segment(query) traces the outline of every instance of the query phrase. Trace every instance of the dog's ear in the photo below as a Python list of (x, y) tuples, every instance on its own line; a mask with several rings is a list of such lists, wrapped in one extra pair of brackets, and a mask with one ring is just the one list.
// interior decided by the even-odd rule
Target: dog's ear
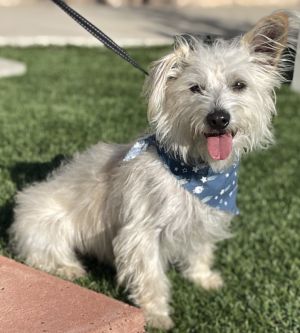
[(183, 34), (179, 35), (176, 35), (174, 38), (174, 50), (179, 50), (177, 51), (183, 52), (191, 50), (193, 51), (196, 49), (197, 43), (200, 39), (195, 35), (187, 34)]
[(154, 122), (156, 117), (159, 116), (163, 109), (165, 98), (166, 89), (169, 81), (177, 78), (184, 65), (187, 58), (192, 49), (190, 43), (185, 36), (176, 36), (174, 44), (174, 51), (155, 62), (152, 65), (149, 72), (149, 77), (145, 80), (144, 92), (147, 97), (149, 102), (148, 111), (148, 118), (150, 123)]
[(284, 50), (287, 46), (288, 41), (289, 17), (287, 13), (283, 12), (277, 12), (260, 20), (254, 27), (254, 28), (244, 35), (242, 42), (249, 46), (251, 51), (256, 55), (259, 60), (269, 65), (277, 66), (282, 54)]

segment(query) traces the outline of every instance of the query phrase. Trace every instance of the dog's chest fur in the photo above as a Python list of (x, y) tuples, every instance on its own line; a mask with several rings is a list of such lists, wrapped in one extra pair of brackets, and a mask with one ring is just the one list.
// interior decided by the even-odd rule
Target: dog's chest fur
[(117, 210), (115, 206), (110, 213), (115, 214), (115, 218), (120, 226), (126, 224), (128, 228), (141, 231), (156, 232), (159, 236), (162, 245), (170, 248), (174, 248), (174, 253), (183, 247), (193, 246), (202, 241), (211, 241), (215, 242), (223, 239), (229, 236), (228, 228), (232, 215), (209, 206), (205, 204), (178, 184), (175, 177), (164, 167), (162, 161), (153, 147), (133, 160), (121, 164), (117, 167), (111, 180), (112, 181), (109, 202), (119, 202), (120, 205)]

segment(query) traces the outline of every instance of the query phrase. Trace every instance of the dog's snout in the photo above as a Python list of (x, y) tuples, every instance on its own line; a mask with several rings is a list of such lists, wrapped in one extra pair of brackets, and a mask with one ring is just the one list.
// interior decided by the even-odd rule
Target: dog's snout
[(218, 130), (223, 130), (229, 125), (230, 119), (230, 115), (227, 111), (223, 110), (216, 110), (207, 115), (207, 122), (209, 126), (213, 129)]

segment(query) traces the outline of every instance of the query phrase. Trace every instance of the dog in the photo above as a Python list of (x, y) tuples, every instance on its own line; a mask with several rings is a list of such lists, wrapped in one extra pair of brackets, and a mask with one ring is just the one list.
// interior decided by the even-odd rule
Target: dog
[(75, 155), (72, 161), (63, 165), (45, 181), (30, 186), (16, 195), (15, 219), (9, 231), (11, 244), (16, 255), (27, 264), (50, 273), (73, 279), (85, 275), (85, 269), (75, 253), (95, 255), (98, 260), (115, 266), (118, 284), (125, 286), (132, 301), (142, 308), (149, 326), (168, 330), (174, 325), (170, 316), (170, 284), (165, 273), (170, 265), (175, 265), (185, 278), (205, 289), (218, 289), (224, 284), (220, 273), (212, 269), (216, 243), (230, 237), (230, 222), (237, 212), (236, 203), (238, 165), (243, 155), (255, 149), (266, 148), (273, 142), (272, 119), (276, 113), (275, 100), (275, 91), (285, 79), (285, 72), (291, 68), (291, 57), (285, 50), (295, 49), (298, 19), (290, 13), (280, 11), (262, 19), (248, 32), (242, 36), (229, 41), (217, 39), (208, 45), (194, 36), (176, 36), (174, 50), (153, 64), (145, 84), (145, 94), (148, 100), (149, 133), (131, 144), (122, 145), (99, 143), (83, 153)]

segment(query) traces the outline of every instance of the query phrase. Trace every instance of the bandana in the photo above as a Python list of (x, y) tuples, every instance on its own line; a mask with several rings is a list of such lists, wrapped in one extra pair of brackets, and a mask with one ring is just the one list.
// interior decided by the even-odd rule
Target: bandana
[(204, 203), (216, 208), (232, 214), (239, 214), (236, 204), (237, 186), (237, 178), (238, 164), (234, 164), (226, 170), (220, 172), (216, 172), (211, 169), (210, 166), (203, 162), (198, 165), (194, 166), (189, 165), (183, 162), (180, 158), (176, 158), (166, 152), (164, 148), (160, 146), (153, 135), (141, 139), (134, 144), (125, 157), (123, 161), (129, 161), (135, 158), (142, 153), (147, 150), (150, 145), (156, 148), (158, 154), (164, 165), (176, 178), (181, 186), (194, 195)]

